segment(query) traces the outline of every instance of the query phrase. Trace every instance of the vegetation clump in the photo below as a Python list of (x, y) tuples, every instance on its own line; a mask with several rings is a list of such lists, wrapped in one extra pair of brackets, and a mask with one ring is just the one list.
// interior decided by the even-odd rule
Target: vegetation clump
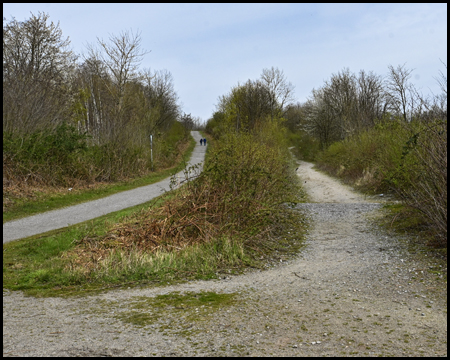
[(23, 21), (15, 20), (3, 21), (3, 207), (5, 213), (21, 204), (24, 198), (32, 202), (38, 198), (57, 194), (66, 189), (79, 189), (148, 176), (151, 172), (172, 167), (176, 164), (180, 154), (189, 142), (189, 132), (196, 123), (196, 119), (181, 113), (171, 74), (165, 70), (152, 72), (138, 68), (146, 52), (142, 49), (140, 34), (129, 31), (110, 36), (109, 41), (99, 40), (96, 45), (89, 44), (85, 57), (79, 57), (71, 51), (69, 39), (63, 37), (61, 27), (51, 21), (48, 14), (38, 13)]
[[(383, 77), (363, 70), (354, 75), (348, 68), (330, 77), (321, 88), (312, 90), (312, 96), (303, 104), (290, 105), (286, 112), (287, 123), (291, 132), (290, 138), (297, 154), (303, 159), (315, 161), (318, 167), (371, 194), (389, 193), (402, 201), (406, 215), (413, 209), (421, 216), (434, 236), (434, 240), (426, 242), (430, 245), (440, 247), (447, 247), (447, 81), (446, 74), (440, 72), (440, 77), (436, 79), (442, 92), (426, 98), (409, 81), (412, 71), (401, 65), (396, 67), (389, 65), (387, 76)], [(309, 149), (305, 150), (305, 144), (310, 144)]]
[[(141, 210), (112, 227), (106, 234), (99, 236), (86, 236), (76, 242), (76, 246), (64, 255), (69, 261), (66, 266), (69, 270), (82, 273), (89, 278), (96, 277), (122, 267), (134, 271), (138, 268), (148, 267), (147, 274), (162, 266), (173, 268), (185, 275), (214, 276), (219, 268), (241, 268), (248, 265), (256, 266), (256, 258), (264, 257), (273, 248), (280, 249), (285, 245), (282, 241), (275, 245), (274, 238), (285, 230), (286, 225), (292, 227), (292, 218), (284, 204), (290, 201), (298, 201), (299, 187), (287, 149), (268, 143), (261, 134), (227, 134), (213, 145), (203, 172), (193, 181), (189, 182), (173, 197), (157, 208)], [(201, 267), (189, 267), (189, 259), (195, 253), (204, 263)], [(175, 263), (188, 262), (181, 267)], [(303, 226), (301, 220), (296, 227)]]

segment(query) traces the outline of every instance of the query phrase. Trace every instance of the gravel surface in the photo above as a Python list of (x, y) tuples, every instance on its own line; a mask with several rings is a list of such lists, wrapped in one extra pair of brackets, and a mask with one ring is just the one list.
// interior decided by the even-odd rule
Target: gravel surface
[[(446, 282), (425, 268), (433, 265), (406, 251), (400, 240), (373, 225), (372, 219), (381, 213), (380, 200), (365, 198), (338, 182), (312, 169), (312, 164), (300, 162), (298, 171), (312, 202), (298, 205), (298, 209), (307, 213), (313, 223), (306, 238), (306, 246), (299, 255), (265, 271), (256, 271), (243, 275), (225, 277), (219, 280), (189, 282), (185, 284), (162, 287), (109, 291), (99, 295), (69, 299), (24, 297), (21, 292), (3, 291), (3, 356), (447, 356), (447, 298)], [(186, 292), (212, 291), (235, 294), (236, 303), (216, 309), (207, 307), (155, 308), (144, 306), (146, 299), (175, 291)], [(153, 320), (143, 327), (119, 320), (132, 309), (141, 315), (153, 316)]]
[[(170, 190), (170, 177), (157, 183), (122, 192), (96, 200), (79, 204), (61, 209), (50, 211), (32, 216), (8, 222), (3, 224), (3, 243), (62, 228), (98, 217), (113, 212), (141, 204), (161, 195), (164, 192)], [(200, 146), (201, 134), (197, 131), (192, 131), (191, 133), (197, 144), (186, 167), (203, 163), (207, 146)], [(184, 170), (174, 175), (179, 179), (185, 179)], [(201, 165), (198, 170), (201, 171)]]

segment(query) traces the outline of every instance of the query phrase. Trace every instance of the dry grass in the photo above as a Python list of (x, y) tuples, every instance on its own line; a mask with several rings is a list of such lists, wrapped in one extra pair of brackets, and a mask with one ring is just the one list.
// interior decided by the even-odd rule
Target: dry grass
[(71, 259), (69, 268), (73, 269), (78, 268), (93, 269), (103, 261), (120, 253), (122, 258), (134, 253), (138, 257), (161, 253), (178, 253), (189, 248), (211, 244), (215, 246), (216, 242), (228, 239), (249, 249), (259, 251), (265, 246), (260, 240), (278, 229), (280, 216), (282, 212), (280, 206), (294, 188), (292, 178), (288, 176), (288, 166), (283, 154), (268, 146), (247, 136), (245, 144), (234, 139), (241, 146), (237, 146), (230, 140), (217, 146), (211, 157), (212, 161), (196, 179), (177, 190), (177, 196), (173, 197), (157, 208), (142, 210), (138, 213), (113, 226), (102, 236), (86, 236), (77, 242), (76, 247), (66, 256)]

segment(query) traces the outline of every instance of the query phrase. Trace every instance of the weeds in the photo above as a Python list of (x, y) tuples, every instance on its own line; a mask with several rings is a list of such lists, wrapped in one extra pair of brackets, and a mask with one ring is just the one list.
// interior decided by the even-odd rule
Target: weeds
[[(4, 255), (4, 287), (39, 292), (40, 288), (49, 295), (68, 293), (79, 293), (79, 289), (92, 290), (123, 284), (170, 283), (176, 281), (217, 278), (222, 273), (239, 273), (250, 267), (265, 268), (273, 258), (286, 259), (286, 255), (295, 254), (301, 244), (301, 237), (305, 222), (302, 215), (285, 206), (286, 202), (302, 200), (297, 198), (301, 192), (294, 173), (294, 166), (287, 147), (265, 134), (264, 129), (258, 134), (231, 134), (215, 142), (209, 149), (204, 171), (193, 180), (178, 188), (156, 206), (139, 206), (137, 210), (128, 209), (119, 213), (128, 215), (120, 217), (116, 216), (107, 223), (95, 220), (89, 229), (79, 230), (77, 235), (67, 238), (64, 234), (45, 241), (65, 244), (61, 251), (50, 254), (43, 250), (41, 264), (35, 262), (36, 254), (25, 254), (24, 250), (11, 251), (14, 245), (6, 244), (8, 251)], [(12, 268), (16, 262), (28, 264), (21, 273)], [(26, 274), (32, 274), (34, 283), (25, 279)], [(187, 177), (194, 169), (189, 169), (185, 172)], [(72, 228), (81, 229), (81, 225)]]
[[(194, 262), (201, 260), (195, 267), (198, 277), (213, 277), (216, 270), (224, 265), (231, 267), (252, 264), (250, 253), (264, 254), (270, 247), (265, 239), (276, 233), (286, 211), (281, 205), (291, 198), (296, 184), (288, 177), (289, 165), (282, 153), (259, 142), (247, 134), (227, 136), (221, 143), (216, 145), (202, 174), (179, 190), (178, 196), (166, 201), (160, 208), (143, 210), (112, 227), (106, 235), (96, 237), (86, 236), (78, 241), (75, 248), (65, 256), (70, 260), (67, 270), (78, 272), (90, 277), (113, 276), (114, 273), (144, 271), (146, 277), (150, 276), (149, 269), (154, 273), (159, 273), (161, 267), (172, 268), (186, 277), (192, 277), (192, 272), (181, 264)], [(187, 169), (185, 181), (190, 173), (194, 169)]]
[(390, 192), (397, 195), (408, 207), (416, 209), (428, 226), (434, 233), (434, 240), (428, 242), (428, 246), (447, 247), (447, 126), (446, 121), (412, 122), (407, 124), (394, 120), (382, 120), (375, 127), (343, 141), (335, 143), (317, 156), (318, 167), (370, 193), (385, 192)]

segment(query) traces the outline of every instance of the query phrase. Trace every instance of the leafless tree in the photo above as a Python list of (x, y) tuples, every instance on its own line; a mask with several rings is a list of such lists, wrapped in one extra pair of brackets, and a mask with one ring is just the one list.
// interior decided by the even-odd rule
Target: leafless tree
[(319, 139), (321, 148), (323, 149), (330, 145), (333, 142), (341, 139), (342, 126), (340, 121), (335, 115), (332, 108), (327, 104), (325, 90), (321, 88), (317, 90), (313, 88), (312, 97), (308, 100), (304, 106), (306, 114), (306, 120), (305, 129), (310, 134)]
[(108, 43), (101, 39), (97, 38), (99, 44), (103, 50), (100, 54), (100, 57), (111, 73), (114, 85), (116, 86), (118, 102), (118, 110), (119, 114), (124, 104), (122, 104), (126, 85), (129, 81), (136, 79), (138, 76), (138, 68), (143, 58), (148, 52), (141, 50), (141, 40), (140, 33), (135, 34), (131, 31), (122, 32), (117, 36), (111, 35)]
[(323, 95), (323, 100), (325, 104), (333, 114), (340, 125), (340, 138), (343, 139), (347, 136), (355, 133), (360, 130), (361, 126), (358, 122), (356, 107), (358, 102), (357, 85), (357, 80), (354, 74), (350, 73), (349, 69), (345, 69), (337, 74), (333, 74), (329, 82), (325, 83)]
[(172, 74), (166, 70), (160, 70), (153, 73), (149, 70), (145, 70), (141, 73), (141, 77), (144, 87), (144, 93), (148, 108), (147, 117), (147, 125), (151, 134), (157, 129), (161, 130), (168, 129), (171, 125), (180, 115), (180, 107), (178, 104), (178, 96), (175, 90), (173, 78)]
[(70, 99), (73, 95), (70, 80), (74, 69), (76, 57), (69, 48), (69, 38), (64, 39), (59, 24), (49, 23), (49, 14), (40, 13), (37, 15), (31, 14), (30, 19), (20, 22), (14, 18), (5, 24), (6, 19), (4, 17), (3, 36), (3, 130), (10, 131), (31, 132), (39, 128), (56, 125), (61, 122), (67, 114)]
[(269, 69), (263, 69), (261, 77), (262, 82), (267, 88), (269, 92), (270, 96), (269, 102), (272, 120), (275, 115), (276, 115), (276, 111), (280, 111), (280, 115), (284, 115), (285, 109), (288, 104), (294, 101), (294, 86), (289, 82), (287, 82), (286, 78), (283, 72), (277, 68), (272, 67)]
[(194, 120), (190, 113), (189, 115), (185, 113), (181, 116), (180, 121), (183, 125), (187, 131), (191, 131), (194, 127)]
[[(141, 38), (139, 32), (135, 34), (131, 31), (126, 31), (116, 35), (110, 35), (109, 42), (97, 38), (98, 43), (98, 47), (88, 43), (87, 48), (88, 52), (85, 56), (85, 60), (92, 65), (91, 68), (102, 72), (96, 74), (103, 82), (113, 100), (114, 104), (109, 108), (112, 110), (108, 117), (103, 119), (103, 127), (107, 129), (107, 133), (111, 139), (124, 135), (124, 127), (129, 119), (123, 115), (131, 110), (127, 107), (132, 105), (124, 99), (133, 99), (127, 95), (127, 91), (135, 88), (132, 84), (139, 80), (139, 74), (138, 69), (143, 57), (147, 52), (141, 49)], [(104, 76), (106, 71), (107, 76)]]
[(363, 70), (361, 70), (358, 79), (358, 102), (357, 113), (359, 118), (359, 122), (363, 128), (374, 127), (376, 119), (380, 119), (384, 115), (386, 100), (383, 88), (382, 78), (372, 72), (367, 73)]
[(394, 112), (402, 117), (405, 122), (411, 119), (411, 115), (409, 106), (411, 105), (411, 97), (412, 85), (408, 82), (411, 76), (413, 70), (404, 68), (406, 64), (398, 65), (396, 69), (391, 65), (388, 66), (389, 72), (386, 83), (386, 88), (389, 99), (389, 103)]

